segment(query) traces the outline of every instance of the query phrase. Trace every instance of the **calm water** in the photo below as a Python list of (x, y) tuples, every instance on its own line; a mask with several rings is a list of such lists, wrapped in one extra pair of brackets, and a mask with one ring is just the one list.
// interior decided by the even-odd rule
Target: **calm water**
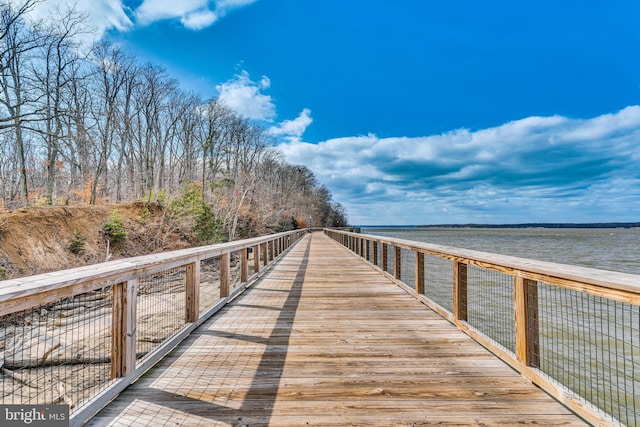
[(460, 228), (370, 228), (362, 227), (362, 233), (392, 237), (428, 243), (437, 244), (534, 259), (636, 274), (640, 274), (640, 228), (622, 229), (554, 229), (535, 228), (519, 229)]

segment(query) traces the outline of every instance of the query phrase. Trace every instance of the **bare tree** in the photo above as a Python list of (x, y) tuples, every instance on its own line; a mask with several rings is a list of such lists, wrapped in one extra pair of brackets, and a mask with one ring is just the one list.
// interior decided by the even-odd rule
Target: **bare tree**
[(42, 116), (43, 127), (41, 131), (46, 147), (46, 199), (49, 204), (53, 204), (57, 170), (61, 168), (58, 160), (61, 147), (60, 141), (63, 137), (65, 129), (63, 116), (69, 111), (69, 90), (70, 82), (75, 76), (74, 70), (82, 59), (79, 55), (77, 38), (84, 29), (85, 17), (72, 9), (63, 12), (58, 9), (54, 14), (57, 18), (50, 21), (56, 23), (48, 27), (40, 61), (34, 61), (33, 73), (43, 91), (42, 104), (39, 110)]
[(254, 233), (281, 230), (304, 225), (326, 225), (347, 222), (344, 208), (332, 201), (330, 191), (319, 184), (311, 171), (305, 167), (286, 164), (264, 128), (215, 99), (203, 103), (198, 96), (186, 92), (160, 67), (153, 64), (140, 65), (133, 56), (108, 43), (97, 43), (86, 57), (81, 55), (76, 40), (83, 27), (83, 17), (73, 10), (60, 12), (49, 26), (28, 21), (25, 16), (40, 0), (25, 0), (19, 4), (0, 0), (0, 206), (15, 205), (17, 200), (25, 204), (43, 188), (47, 203), (56, 203), (64, 192), (66, 203), (79, 200), (95, 204), (103, 195), (119, 201), (143, 198), (147, 201), (165, 201), (167, 197), (198, 199), (193, 206), (220, 238), (220, 223), (230, 240)]
[(34, 111), (29, 109), (36, 100), (38, 95), (30, 91), (31, 87), (26, 65), (30, 55), (43, 43), (43, 37), (36, 24), (28, 25), (24, 16), (39, 2), (35, 0), (28, 0), (15, 7), (10, 3), (0, 3), (0, 83), (2, 87), (0, 98), (0, 104), (4, 109), (4, 114), (0, 119), (0, 130), (7, 129), (11, 130), (14, 135), (20, 170), (21, 194), (25, 204), (29, 204), (29, 191), (26, 156), (25, 129), (30, 122), (37, 120), (34, 116)]

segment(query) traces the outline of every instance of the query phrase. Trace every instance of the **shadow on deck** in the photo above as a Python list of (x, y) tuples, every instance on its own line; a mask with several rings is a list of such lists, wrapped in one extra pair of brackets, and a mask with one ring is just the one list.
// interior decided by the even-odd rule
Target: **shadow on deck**
[(185, 341), (90, 422), (89, 426), (194, 425), (288, 425), (499, 425), (529, 424), (554, 425), (585, 425), (582, 421), (467, 336), (415, 299), (373, 268), (322, 234), (316, 233), (303, 238), (270, 272), (197, 330)]

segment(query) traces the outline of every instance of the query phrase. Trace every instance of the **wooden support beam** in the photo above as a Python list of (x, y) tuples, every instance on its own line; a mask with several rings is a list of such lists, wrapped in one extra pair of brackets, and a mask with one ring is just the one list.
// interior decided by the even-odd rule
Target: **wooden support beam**
[(370, 261), (371, 257), (371, 251), (370, 247), (372, 242), (371, 242), (367, 239), (364, 240), (365, 244), (365, 259), (368, 261)]
[(137, 280), (133, 279), (125, 282), (114, 284), (113, 289), (112, 336), (111, 365), (111, 378), (125, 377), (135, 369), (136, 357), (135, 341), (136, 325), (136, 310)]
[(268, 244), (269, 243), (265, 242), (261, 244), (262, 248), (262, 254), (263, 266), (267, 266), (269, 262), (268, 259)]
[(372, 241), (373, 251), (373, 257), (372, 262), (374, 265), (378, 265), (378, 242), (376, 241)]
[(453, 266), (453, 287), (454, 319), (462, 321), (468, 321), (467, 304), (467, 264), (458, 261), (454, 261)]
[(185, 321), (188, 323), (197, 321), (199, 317), (199, 299), (200, 277), (200, 262), (198, 261), (186, 265), (186, 284), (185, 307)]
[(384, 272), (387, 272), (388, 268), (388, 246), (386, 243), (382, 243), (382, 267), (381, 267)]
[(394, 277), (399, 280), (401, 280), (401, 248), (397, 246), (394, 246)]
[(425, 277), (424, 262), (425, 264), (425, 254), (419, 251), (415, 251), (415, 290), (418, 294), (423, 295), (425, 291), (424, 281)]
[(253, 263), (254, 273), (255, 273), (259, 272), (260, 268), (260, 252), (261, 254), (260, 247), (262, 245), (257, 245), (253, 246)]
[(514, 291), (515, 303), (516, 355), (519, 361), (527, 366), (536, 367), (540, 367), (539, 334), (538, 309), (538, 290), (536, 281), (519, 277), (515, 277), (515, 287)]
[(221, 255), (220, 264), (220, 298), (227, 297), (229, 295), (230, 275), (230, 253), (225, 253)]
[(241, 251), (241, 278), (240, 276), (241, 283), (247, 282), (249, 275), (249, 252), (248, 248), (243, 248)]

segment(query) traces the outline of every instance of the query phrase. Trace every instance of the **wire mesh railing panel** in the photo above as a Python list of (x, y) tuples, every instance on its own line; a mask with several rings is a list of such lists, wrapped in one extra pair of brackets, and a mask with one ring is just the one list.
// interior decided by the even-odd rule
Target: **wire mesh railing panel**
[(371, 241), (364, 239), (363, 241), (362, 256), (366, 261), (370, 261), (371, 253), (372, 253), (371, 248)]
[(467, 266), (467, 322), (477, 330), (512, 352), (515, 352), (514, 294), (513, 276), (493, 270), (472, 266)]
[(640, 307), (588, 294), (538, 282), (538, 296), (540, 367), (545, 374), (567, 387), (587, 402), (597, 407), (625, 425), (640, 426), (640, 339)]
[(185, 325), (186, 271), (186, 267), (178, 267), (140, 278), (137, 286), (136, 339), (136, 359), (139, 360), (152, 351)]
[(394, 274), (394, 269), (395, 251), (398, 249), (392, 245), (386, 245), (387, 251), (387, 265), (385, 271), (390, 274)]
[(401, 254), (401, 281), (409, 286), (413, 288), (415, 287), (415, 252), (411, 250), (403, 248), (400, 248)]
[(373, 247), (375, 247), (376, 248), (371, 250), (373, 250), (372, 255), (372, 261), (376, 266), (380, 267), (381, 265), (382, 249), (382, 245), (381, 243), (377, 241), (373, 241)]
[(425, 295), (436, 303), (450, 312), (454, 311), (453, 310), (452, 266), (453, 262), (447, 259), (429, 255), (425, 255)]
[(71, 297), (42, 306), (4, 316), (0, 320), (0, 339), (3, 361), (0, 375), (2, 399), (2, 404), (68, 404), (71, 412), (110, 385), (111, 330), (112, 324), (112, 287), (107, 287), (100, 290)]
[(220, 257), (216, 257), (203, 260), (200, 263), (200, 277), (199, 300), (199, 309), (200, 315), (220, 301)]

